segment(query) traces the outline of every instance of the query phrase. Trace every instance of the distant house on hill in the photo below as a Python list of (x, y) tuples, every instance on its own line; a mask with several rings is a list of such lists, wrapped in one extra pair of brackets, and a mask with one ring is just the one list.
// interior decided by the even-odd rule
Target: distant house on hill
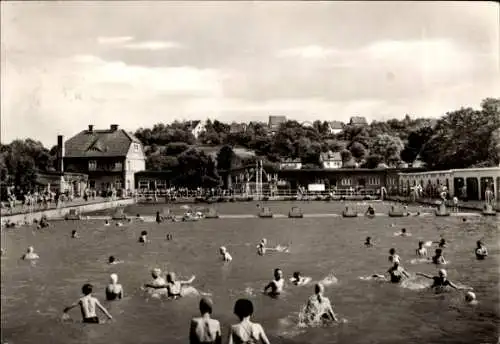
[(350, 122), (349, 123), (350, 125), (359, 126), (367, 126), (368, 124), (368, 123), (365, 117), (361, 116), (354, 116), (350, 118)]
[(340, 121), (329, 121), (328, 124), (327, 130), (328, 134), (332, 135), (336, 135), (343, 131), (344, 125), (344, 123)]
[(247, 125), (244, 123), (239, 123), (233, 122), (230, 126), (230, 133), (233, 134), (242, 133), (246, 132), (247, 128)]
[(321, 164), (324, 169), (334, 169), (341, 168), (342, 166), (342, 161), (341, 154), (338, 152), (327, 151), (329, 152), (321, 153), (320, 156), (320, 160)]
[(187, 129), (191, 131), (192, 135), (197, 139), (198, 139), (199, 135), (206, 130), (206, 128), (205, 123), (199, 120), (194, 120), (196, 121), (191, 121), (187, 122)]
[(278, 131), (281, 125), (281, 124), (286, 123), (287, 119), (286, 116), (269, 116), (269, 118), (268, 127), (271, 132), (274, 133)]
[(289, 159), (284, 159), (280, 162), (279, 167), (282, 170), (288, 170), (301, 169), (302, 167), (302, 163), (300, 158), (293, 159), (291, 158), (287, 158)]
[(133, 190), (135, 185), (134, 180), (134, 176), (136, 172), (145, 170), (145, 163), (146, 159), (142, 144), (137, 137), (113, 124), (109, 129), (99, 130), (94, 129), (93, 125), (89, 125), (87, 130), (84, 130), (67, 140), (64, 144), (64, 164), (66, 172), (84, 173), (88, 175), (89, 187), (98, 190), (106, 190), (112, 188)]

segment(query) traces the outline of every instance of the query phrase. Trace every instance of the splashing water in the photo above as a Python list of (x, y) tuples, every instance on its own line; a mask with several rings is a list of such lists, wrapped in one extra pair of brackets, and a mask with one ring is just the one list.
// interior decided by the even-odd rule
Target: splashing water
[(319, 282), (324, 285), (326, 286), (336, 284), (338, 283), (338, 279), (334, 276), (333, 272), (329, 274), (326, 277), (320, 281)]

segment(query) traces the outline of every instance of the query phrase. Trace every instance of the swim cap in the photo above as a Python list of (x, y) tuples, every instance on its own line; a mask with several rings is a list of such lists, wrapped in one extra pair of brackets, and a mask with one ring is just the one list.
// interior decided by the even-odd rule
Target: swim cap
[(118, 281), (118, 277), (117, 274), (113, 273), (110, 275), (110, 278), (112, 283), (116, 283)]
[(439, 272), (440, 275), (444, 277), (448, 276), (447, 275), (447, 273), (445, 269), (440, 269)]
[(34, 250), (33, 246), (29, 246), (27, 249), (28, 252), (33, 252)]
[(476, 300), (476, 294), (470, 291), (466, 293), (465, 298), (467, 302), (470, 302)]
[(222, 246), (218, 249), (220, 249), (220, 251), (226, 251), (226, 247), (224, 246)]

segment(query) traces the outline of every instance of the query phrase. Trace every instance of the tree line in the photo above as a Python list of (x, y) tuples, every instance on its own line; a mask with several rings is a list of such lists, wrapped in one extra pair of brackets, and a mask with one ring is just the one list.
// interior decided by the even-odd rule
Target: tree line
[[(257, 158), (272, 166), (285, 159), (297, 159), (303, 163), (303, 168), (317, 168), (321, 166), (320, 154), (329, 151), (340, 153), (345, 168), (359, 167), (374, 168), (380, 166), (395, 167), (420, 161), (429, 169), (441, 169), (498, 166), (500, 162), (500, 98), (487, 98), (482, 101), (480, 109), (464, 108), (449, 112), (437, 120), (405, 116), (402, 120), (374, 121), (365, 126), (347, 124), (341, 133), (334, 135), (329, 133), (327, 122), (316, 121), (310, 126), (304, 126), (293, 120), (285, 121), (274, 134), (270, 134), (266, 123), (256, 122), (248, 124), (246, 130), (231, 131), (231, 125), (217, 120), (207, 120), (204, 131), (196, 140), (191, 131), (190, 123), (177, 121), (169, 124), (157, 124), (150, 128), (140, 128), (134, 133), (145, 146), (147, 170), (170, 171), (174, 184), (188, 186), (216, 186), (226, 170), (253, 162)], [(53, 171), (55, 166), (56, 146), (46, 149), (38, 140), (14, 140), (9, 144), (0, 146), (0, 177), (3, 184), (13, 184), (34, 187), (37, 172)], [(240, 158), (233, 151), (233, 147), (241, 147), (256, 153), (254, 158)], [(200, 146), (217, 147), (217, 155), (213, 156), (202, 150)]]

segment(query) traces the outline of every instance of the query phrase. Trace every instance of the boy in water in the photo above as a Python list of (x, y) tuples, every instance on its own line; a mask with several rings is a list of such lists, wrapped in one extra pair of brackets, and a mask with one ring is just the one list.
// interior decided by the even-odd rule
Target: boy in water
[(71, 238), (79, 238), (79, 236), (76, 230), (72, 230)]
[(487, 249), (481, 241), (479, 241), (481, 240), (477, 241), (477, 247), (475, 251), (476, 257), (479, 260), (483, 260), (488, 256), (488, 252)]
[(240, 299), (236, 301), (234, 308), (234, 314), (240, 319), (240, 323), (231, 326), (228, 344), (243, 344), (250, 343), (255, 344), (259, 343), (264, 344), (270, 344), (270, 343), (261, 325), (257, 323), (253, 323), (250, 319), (253, 313), (253, 305), (251, 301), (247, 299)]
[(307, 318), (308, 322), (312, 323), (316, 323), (321, 320), (330, 320), (338, 322), (338, 319), (333, 311), (331, 303), (329, 298), (323, 296), (324, 291), (324, 287), (321, 283), (315, 284), (315, 294), (310, 297), (309, 298), (304, 312)]
[(280, 294), (283, 290), (284, 284), (283, 273), (281, 269), (277, 268), (274, 271), (274, 280), (271, 281), (264, 289), (264, 293), (267, 293), (268, 288), (272, 290), (268, 293), (271, 296), (276, 296)]
[(145, 230), (141, 232), (141, 235), (138, 240), (139, 243), (148, 243), (147, 234), (149, 234)]
[(432, 263), (436, 264), (437, 265), (442, 265), (447, 264), (447, 263), (443, 255), (442, 254), (442, 249), (439, 249), (439, 248), (435, 250), (435, 254), (432, 258)]
[(167, 288), (167, 284), (165, 280), (161, 275), (161, 269), (157, 268), (154, 268), (151, 273), (153, 278), (153, 279), (150, 283), (146, 283), (143, 287), (148, 288), (160, 289)]
[(364, 242), (365, 247), (373, 247), (373, 245), (371, 241), (371, 237), (369, 235), (366, 239), (365, 244)]
[(405, 278), (410, 278), (410, 276), (404, 269), (400, 264), (399, 262), (394, 262), (394, 264), (388, 271), (388, 272), (390, 276), (390, 281), (393, 283), (398, 283), (402, 282)]
[(211, 318), (213, 304), (211, 300), (207, 298), (202, 298), (199, 304), (199, 309), (202, 317), (193, 318), (191, 321), (190, 332), (189, 339), (190, 337), (190, 344), (221, 344), (221, 330), (219, 321)]
[(428, 253), (427, 254), (427, 250), (424, 246), (424, 242), (419, 240), (418, 247), (416, 250), (416, 255), (420, 257), (427, 257)]
[(305, 277), (301, 276), (301, 273), (299, 272), (294, 272), (292, 278), (290, 278), (290, 281), (295, 285), (300, 285), (305, 284), (307, 279)]
[(81, 311), (84, 324), (85, 323), (99, 324), (99, 319), (96, 314), (96, 307), (100, 309), (111, 321), (112, 317), (109, 313), (100, 303), (96, 298), (92, 296), (92, 292), (93, 288), (91, 284), (84, 284), (82, 288), (82, 293), (85, 295), (76, 302), (63, 310), (63, 316), (68, 318), (67, 312), (73, 308), (80, 306)]
[(39, 258), (38, 254), (34, 253), (34, 249), (33, 246), (29, 246), (27, 249), (27, 252), (20, 258), (23, 260), (34, 260), (39, 259)]
[(118, 278), (117, 274), (114, 273), (110, 275), (110, 282), (111, 282), (107, 287), (105, 291), (106, 295), (106, 299), (109, 301), (113, 300), (122, 299), (123, 297), (123, 288), (121, 284), (118, 284)]
[(232, 256), (228, 253), (226, 248), (225, 246), (221, 246), (219, 250), (221, 255), (224, 262), (231, 262), (232, 260)]
[(438, 273), (438, 276), (432, 276), (422, 273), (417, 273), (415, 274), (433, 280), (433, 285), (432, 283), (431, 288), (443, 288), (448, 286), (453, 288), (457, 290), (471, 290), (474, 288), (464, 287), (459, 287), (454, 284), (454, 283), (447, 279), (447, 273), (445, 269), (440, 269)]
[(389, 252), (390, 254), (390, 256), (388, 258), (389, 262), (393, 263), (398, 262), (398, 263), (400, 262), (400, 258), (399, 255), (396, 254), (396, 250), (393, 248), (391, 248)]
[(171, 272), (167, 274), (167, 282), (168, 296), (174, 298), (174, 299), (182, 296), (182, 287), (190, 284), (195, 280), (195, 276), (193, 275), (189, 280), (185, 281), (176, 280), (176, 276), (175, 273)]

